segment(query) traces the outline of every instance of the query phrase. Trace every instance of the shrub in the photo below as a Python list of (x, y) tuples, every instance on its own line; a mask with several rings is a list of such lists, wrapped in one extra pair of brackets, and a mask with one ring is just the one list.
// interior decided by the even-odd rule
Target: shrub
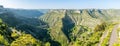
[(5, 46), (9, 45), (8, 41), (4, 38), (5, 37), (0, 34), (0, 45), (5, 45)]
[(48, 42), (44, 45), (46, 46), (50, 46), (50, 43)]
[(29, 34), (24, 34), (19, 37), (19, 38), (12, 42), (11, 46), (41, 46), (41, 43), (39, 42)]
[(107, 25), (104, 21), (102, 24), (101, 22), (101, 24), (96, 26), (94, 29), (94, 31), (100, 31), (105, 30), (105, 29)]
[(118, 43), (114, 43), (113, 46), (120, 46), (120, 42), (118, 45)]

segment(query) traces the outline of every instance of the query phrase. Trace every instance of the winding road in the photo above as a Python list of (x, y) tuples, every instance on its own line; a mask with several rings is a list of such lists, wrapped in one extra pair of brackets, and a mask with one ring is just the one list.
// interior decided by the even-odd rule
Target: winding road
[(113, 46), (113, 45), (117, 40), (118, 36), (117, 35), (117, 30), (120, 24), (119, 24), (115, 26), (112, 31), (111, 36), (109, 42), (109, 46)]
[[(117, 34), (117, 30), (120, 25), (120, 24), (116, 24), (118, 25), (115, 25), (111, 33), (110, 39), (108, 43), (109, 43), (109, 46), (112, 46), (116, 41), (118, 37)], [(105, 37), (107, 37), (108, 33), (107, 29), (103, 34), (101, 38), (100, 43), (99, 42), (98, 46), (102, 46), (101, 45)]]

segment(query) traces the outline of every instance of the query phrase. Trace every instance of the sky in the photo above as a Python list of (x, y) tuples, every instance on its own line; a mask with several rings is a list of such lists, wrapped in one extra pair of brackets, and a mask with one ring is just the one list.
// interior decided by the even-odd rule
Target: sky
[(101, 9), (112, 9), (110, 8), (115, 9), (120, 9), (120, 0), (0, 0), (0, 5), (2, 5), (6, 8), (15, 8), (30, 9), (88, 9), (86, 8), (90, 9), (92, 8)]

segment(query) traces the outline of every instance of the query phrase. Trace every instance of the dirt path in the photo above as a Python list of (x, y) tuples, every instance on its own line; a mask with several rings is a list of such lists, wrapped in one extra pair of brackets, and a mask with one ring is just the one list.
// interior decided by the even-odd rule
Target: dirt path
[(117, 34), (117, 29), (119, 26), (120, 25), (116, 25), (113, 29), (111, 35), (109, 42), (109, 46), (112, 46), (116, 41), (118, 37)]

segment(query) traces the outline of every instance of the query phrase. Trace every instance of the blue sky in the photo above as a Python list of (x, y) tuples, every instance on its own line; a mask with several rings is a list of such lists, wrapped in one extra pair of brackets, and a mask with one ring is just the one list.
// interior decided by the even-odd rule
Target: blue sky
[(91, 9), (89, 8), (103, 9), (109, 9), (113, 8), (116, 9), (120, 9), (120, 0), (0, 0), (0, 5), (3, 5), (4, 7), (11, 8), (16, 8), (31, 9), (84, 9), (88, 8)]

